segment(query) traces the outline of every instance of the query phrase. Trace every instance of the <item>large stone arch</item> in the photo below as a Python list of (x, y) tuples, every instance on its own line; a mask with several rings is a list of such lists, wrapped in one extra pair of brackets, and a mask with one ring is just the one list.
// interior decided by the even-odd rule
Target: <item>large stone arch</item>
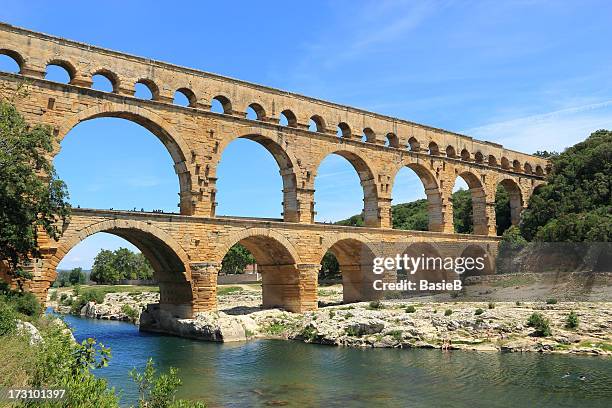
[(57, 140), (54, 150), (54, 156), (58, 154), (61, 148), (60, 143), (72, 129), (82, 122), (99, 118), (119, 118), (133, 122), (147, 129), (159, 139), (168, 151), (174, 163), (174, 169), (179, 178), (180, 198), (180, 211), (182, 215), (193, 215), (195, 211), (195, 202), (192, 196), (192, 188), (191, 169), (187, 158), (191, 156), (191, 150), (188, 144), (182, 138), (179, 131), (157, 114), (145, 108), (125, 103), (117, 103), (108, 102), (90, 107), (66, 119), (58, 129)]
[(142, 221), (122, 219), (112, 219), (85, 226), (72, 233), (68, 232), (59, 240), (58, 245), (52, 256), (44, 261), (44, 273), (49, 284), (56, 279), (56, 268), (66, 254), (78, 244), (90, 236), (100, 232), (106, 232), (120, 237), (135, 245), (148, 259), (154, 269), (154, 277), (160, 286), (160, 305), (178, 317), (188, 317), (192, 316), (193, 294), (191, 280), (190, 259), (184, 249), (168, 234), (160, 229)]
[(406, 167), (411, 169), (419, 178), (423, 185), (427, 199), (428, 215), (428, 231), (444, 231), (444, 220), (442, 195), (435, 174), (422, 163), (413, 161), (412, 157), (406, 157), (393, 171), (391, 181), (391, 192), (395, 185), (395, 181), (402, 168)]
[(215, 167), (210, 174), (216, 181), (216, 171), (222, 158), (223, 153), (229, 144), (238, 139), (244, 139), (254, 141), (266, 149), (273, 157), (278, 165), (283, 185), (283, 217), (284, 221), (293, 222), (297, 222), (299, 219), (298, 186), (296, 174), (296, 165), (297, 161), (293, 155), (287, 148), (283, 140), (282, 136), (277, 133), (270, 132), (259, 129), (257, 131), (240, 133), (236, 136), (232, 134), (225, 134), (219, 147)]
[(282, 235), (272, 230), (263, 228), (250, 228), (233, 234), (221, 243), (216, 253), (218, 257), (217, 261), (219, 265), (227, 252), (234, 244), (241, 244), (252, 254), (256, 261), (258, 270), (262, 277), (262, 294), (264, 307), (279, 307), (291, 311), (301, 311), (305, 308), (312, 308), (313, 297), (316, 298), (316, 284), (311, 278), (300, 271), (300, 257), (293, 245)]
[(379, 194), (375, 176), (374, 167), (369, 164), (367, 160), (362, 157), (358, 149), (354, 149), (348, 144), (343, 146), (334, 146), (326, 150), (314, 161), (314, 165), (312, 173), (313, 186), (321, 164), (329, 155), (334, 154), (344, 158), (349, 162), (357, 173), (363, 190), (363, 199), (364, 205), (363, 209), (364, 221), (366, 226), (377, 227), (381, 225), (379, 206)]
[(359, 234), (342, 233), (336, 234), (332, 238), (328, 237), (323, 240), (322, 247), (319, 258), (319, 263), (321, 263), (324, 255), (330, 251), (336, 258), (339, 265), (342, 278), (343, 296), (343, 302), (348, 303), (375, 299), (382, 297), (383, 293), (374, 291), (372, 284), (374, 280), (383, 278), (382, 276), (378, 276), (373, 273), (373, 264), (374, 258), (381, 255), (380, 252), (381, 248), (375, 248), (369, 240)]

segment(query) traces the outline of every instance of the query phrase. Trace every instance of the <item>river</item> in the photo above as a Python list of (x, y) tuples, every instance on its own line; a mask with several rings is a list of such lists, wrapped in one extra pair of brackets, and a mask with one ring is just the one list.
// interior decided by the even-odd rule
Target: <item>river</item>
[(212, 407), (259, 407), (275, 405), (297, 407), (513, 407), (612, 407), (612, 358), (560, 355), (545, 355), (534, 353), (485, 353), (418, 349), (414, 350), (380, 349), (360, 350), (277, 340), (264, 340), (235, 344), (217, 344), (166, 336), (142, 333), (133, 325), (121, 322), (86, 319), (67, 315), (65, 320), (71, 327), (77, 340), (92, 337), (112, 348), (112, 359), (108, 367), (94, 371), (98, 375), (104, 377), (115, 387), (122, 390), (122, 404), (128, 405), (135, 402), (136, 389), (128, 374), (133, 367), (142, 368), (151, 356), (161, 369), (177, 367), (183, 384), (178, 395), (183, 397), (202, 399)]

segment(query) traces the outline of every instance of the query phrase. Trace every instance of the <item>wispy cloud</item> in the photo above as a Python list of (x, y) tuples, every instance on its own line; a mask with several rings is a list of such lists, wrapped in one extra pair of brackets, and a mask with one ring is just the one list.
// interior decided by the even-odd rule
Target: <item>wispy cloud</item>
[(573, 106), (545, 113), (525, 116), (489, 124), (468, 129), (462, 132), (481, 139), (495, 140), (507, 147), (528, 152), (533, 152), (537, 150), (560, 150), (586, 138), (591, 132), (603, 128), (612, 129), (612, 99), (603, 101)]

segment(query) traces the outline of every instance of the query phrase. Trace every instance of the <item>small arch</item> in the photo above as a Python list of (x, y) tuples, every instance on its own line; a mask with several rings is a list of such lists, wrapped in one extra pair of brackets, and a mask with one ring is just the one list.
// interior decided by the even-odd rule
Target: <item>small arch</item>
[(399, 140), (396, 134), (395, 134), (391, 132), (386, 135), (386, 146), (395, 148), (399, 148)]
[(469, 161), (471, 160), (471, 156), (468, 150), (464, 148), (461, 152), (461, 160), (464, 161)]
[(420, 151), (420, 144), (416, 138), (414, 137), (410, 137), (408, 141), (408, 146), (410, 151), (412, 151), (416, 152)]
[(510, 169), (510, 164), (509, 159), (505, 158), (507, 157), (502, 157), (501, 160), (501, 166), (502, 168), (507, 170)]
[(45, 79), (51, 80), (56, 82), (65, 83), (69, 83), (73, 81), (76, 75), (76, 69), (70, 62), (63, 60), (54, 59), (49, 62), (46, 67)]
[(159, 89), (155, 83), (151, 80), (145, 78), (138, 80), (135, 84), (135, 91), (134, 96), (141, 99), (150, 100), (157, 100), (159, 97)]
[(189, 88), (184, 87), (176, 90), (174, 97), (173, 103), (177, 105), (188, 107), (196, 107), (197, 99), (195, 93)]
[(351, 130), (349, 126), (349, 125), (344, 122), (342, 122), (338, 124), (337, 129), (337, 136), (339, 137), (346, 138), (350, 138), (351, 136)]
[(438, 145), (434, 142), (433, 141), (429, 143), (428, 148), (429, 154), (432, 155), (436, 156), (440, 155), (440, 153)]
[(92, 89), (94, 89), (106, 92), (118, 92), (119, 80), (117, 75), (113, 72), (109, 70), (105, 69), (101, 69), (96, 71), (92, 75)]
[(521, 172), (521, 165), (519, 161), (518, 160), (514, 160), (512, 164), (514, 172)]
[(479, 151), (478, 150), (474, 156), (474, 159), (476, 163), (483, 163), (484, 161), (484, 155)]
[(248, 106), (247, 111), (247, 119), (254, 120), (263, 121), (266, 117), (266, 113), (263, 107), (258, 103), (252, 103)]
[(211, 111), (217, 113), (228, 114), (232, 114), (232, 105), (230, 100), (226, 97), (222, 95), (218, 95), (213, 97), (211, 101)]
[(309, 126), (309, 130), (313, 132), (324, 133), (326, 128), (324, 120), (321, 116), (317, 115), (313, 115), (310, 119)]
[(446, 149), (446, 156), (450, 158), (455, 158), (456, 156), (456, 152), (453, 146), (449, 145)]
[(488, 160), (488, 165), (493, 167), (497, 167), (498, 165), (496, 157), (493, 155), (489, 155)]
[[(0, 55), (6, 56), (7, 59), (11, 60), (15, 64), (17, 69), (13, 69), (9, 71), (4, 71), (6, 72), (21, 73), (22, 68), (23, 70), (24, 61), (23, 57), (17, 52), (13, 50), (7, 49), (0, 49)], [(10, 60), (8, 64), (2, 64), (5, 65), (10, 65)]]
[(282, 126), (293, 127), (297, 127), (297, 117), (291, 110), (287, 109), (282, 111), (280, 115), (279, 124)]
[(533, 174), (533, 170), (531, 164), (527, 162), (526, 161), (523, 168), (525, 173), (528, 174)]
[(368, 127), (367, 127), (363, 129), (362, 140), (362, 142), (373, 143), (375, 142), (376, 135), (372, 129)]
[(537, 165), (535, 171), (536, 175), (540, 176), (544, 176), (544, 171), (540, 165)]

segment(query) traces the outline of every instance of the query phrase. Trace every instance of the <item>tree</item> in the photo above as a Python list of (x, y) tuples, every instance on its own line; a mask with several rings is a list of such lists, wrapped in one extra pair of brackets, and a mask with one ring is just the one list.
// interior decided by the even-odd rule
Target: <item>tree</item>
[(428, 209), (427, 207), (428, 203), (426, 199), (421, 199), (415, 201), (392, 206), (392, 224), (394, 229), (409, 230), (427, 231), (429, 224)]
[(86, 279), (85, 273), (83, 272), (82, 268), (78, 267), (79, 268), (75, 268), (70, 271), (68, 279), (71, 285), (80, 284), (81, 284), (85, 283)]
[(328, 251), (324, 256), (321, 263), (321, 268), (319, 274), (319, 279), (341, 279), (340, 267), (338, 261), (336, 257), (333, 253)]
[(500, 236), (509, 228), (512, 226), (511, 219), (511, 215), (510, 200), (509, 195), (504, 187), (500, 185), (496, 190), (495, 203), (496, 229), (497, 235)]
[(236, 274), (243, 273), (247, 265), (253, 264), (257, 263), (255, 259), (252, 255), (243, 245), (239, 244), (234, 244), (230, 249), (223, 259), (222, 264), (221, 272), (227, 274)]
[(559, 154), (551, 157), (552, 169), (547, 178), (547, 183), (537, 189), (531, 197), (527, 209), (522, 213), (521, 232), (528, 240), (555, 242), (612, 242), (612, 131), (598, 130), (590, 135), (586, 140), (571, 147)]
[(451, 200), (453, 207), (453, 219), (455, 232), (468, 234), (473, 232), (473, 224), (472, 205), (471, 192), (461, 189), (452, 194)]
[(125, 279), (136, 280), (134, 279), (148, 280), (153, 278), (153, 268), (142, 253), (135, 253), (126, 248), (120, 248), (114, 251), (106, 250), (100, 251), (94, 260), (94, 264), (91, 272), (90, 279), (98, 283), (114, 283)]
[(23, 280), (32, 277), (21, 267), (33, 257), (39, 256), (37, 234), (39, 229), (56, 240), (61, 234), (61, 226), (57, 224), (58, 220), (66, 221), (69, 216), (70, 207), (67, 202), (68, 196), (65, 184), (58, 179), (49, 157), (53, 149), (53, 137), (50, 127), (37, 125), (30, 127), (11, 101), (0, 99), (0, 261), (6, 262), (9, 268), (9, 275), (17, 279), (18, 284), (22, 286)]

